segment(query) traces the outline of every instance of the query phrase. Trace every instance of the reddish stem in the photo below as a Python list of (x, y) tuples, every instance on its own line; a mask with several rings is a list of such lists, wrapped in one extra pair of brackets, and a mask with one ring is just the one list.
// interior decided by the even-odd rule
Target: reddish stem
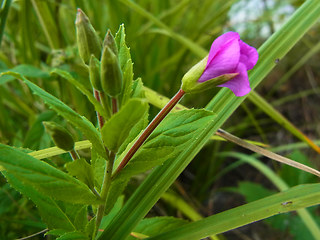
[(177, 93), (162, 109), (147, 127), (137, 140), (129, 150), (119, 165), (115, 173), (116, 174), (118, 174), (121, 169), (124, 168), (136, 152), (150, 135), (153, 131), (160, 123), (166, 116), (175, 106), (180, 100), (184, 95), (185, 93), (181, 88)]
[(112, 112), (113, 114), (117, 113), (118, 109), (118, 107), (117, 98), (113, 97), (112, 100)]
[[(104, 124), (104, 120), (102, 116), (101, 116), (99, 112), (95, 112), (97, 113), (97, 117), (100, 129), (102, 128)], [(98, 92), (95, 88), (94, 91), (94, 96), (99, 103), (101, 103), (100, 95), (99, 94), (99, 90)]]

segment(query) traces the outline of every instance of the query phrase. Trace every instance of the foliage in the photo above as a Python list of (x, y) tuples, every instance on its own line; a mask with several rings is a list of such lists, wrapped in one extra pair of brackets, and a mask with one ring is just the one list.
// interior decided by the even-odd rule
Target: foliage
[[(125, 0), (91, 1), (78, 0), (64, 1), (20, 1), (2, 0), (0, 19), (0, 39), (1, 43), (0, 62), (0, 172), (0, 239), (15, 239), (48, 229), (46, 239), (198, 239), (206, 237), (213, 239), (236, 239), (239, 231), (249, 237), (257, 233), (266, 240), (278, 235), (282, 239), (320, 239), (318, 207), (319, 201), (319, 184), (315, 176), (289, 166), (274, 164), (256, 154), (252, 155), (231, 143), (224, 143), (213, 134), (221, 127), (238, 136), (269, 146), (279, 146), (271, 151), (286, 154), (289, 158), (313, 168), (319, 166), (313, 159), (318, 158), (319, 142), (311, 140), (320, 134), (317, 127), (318, 99), (318, 38), (320, 2), (316, 0), (292, 1), (205, 0), (200, 2), (190, 0), (138, 1)], [(207, 53), (213, 40), (227, 30), (239, 31), (242, 39), (259, 49), (259, 60), (257, 66), (249, 72), (251, 87), (259, 90), (245, 97), (237, 98), (227, 89), (214, 88), (203, 93), (187, 95), (181, 103), (191, 109), (178, 105), (154, 130), (125, 166), (121, 165), (151, 120), (166, 101), (163, 95), (172, 96), (179, 88), (182, 76)], [(115, 97), (94, 90), (90, 83), (90, 69), (79, 57), (74, 21), (79, 7), (88, 15), (101, 43), (108, 28), (114, 33), (122, 85), (120, 93)], [(43, 126), (42, 121), (54, 121), (66, 128), (76, 141), (74, 149), (69, 152), (56, 148)], [(261, 14), (248, 14), (241, 24), (237, 24), (236, 12), (245, 12), (250, 5), (261, 10)], [(299, 151), (287, 145), (294, 141), (304, 142), (303, 149)], [(261, 234), (256, 232), (255, 226), (262, 228)], [(44, 239), (41, 233), (34, 239)], [(247, 228), (233, 229), (250, 224)], [(264, 219), (263, 223), (252, 223)]]

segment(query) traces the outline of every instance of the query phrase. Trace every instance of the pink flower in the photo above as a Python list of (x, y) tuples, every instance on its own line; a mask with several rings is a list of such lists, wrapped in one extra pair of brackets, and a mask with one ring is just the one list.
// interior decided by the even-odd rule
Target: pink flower
[(202, 74), (198, 80), (199, 83), (202, 83), (225, 74), (236, 73), (240, 74), (228, 81), (218, 86), (219, 87), (226, 87), (230, 89), (236, 96), (243, 96), (249, 93), (251, 89), (248, 77), (247, 71), (253, 68), (257, 62), (258, 58), (258, 53), (256, 49), (243, 42), (237, 32), (227, 32), (216, 39), (212, 44), (209, 54), (206, 66)]

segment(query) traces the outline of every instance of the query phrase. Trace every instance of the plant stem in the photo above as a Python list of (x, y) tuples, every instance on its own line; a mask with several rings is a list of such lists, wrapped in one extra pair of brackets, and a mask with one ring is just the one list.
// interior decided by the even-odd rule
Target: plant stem
[[(101, 116), (99, 112), (96, 112), (99, 125), (100, 130), (102, 128), (104, 124), (104, 120), (102, 116)], [(101, 103), (100, 95), (98, 90), (94, 89), (94, 97), (95, 97), (97, 101)]]
[(115, 173), (115, 175), (119, 173), (126, 165), (136, 152), (141, 146), (153, 131), (160, 123), (166, 116), (175, 106), (180, 100), (184, 95), (185, 93), (181, 88), (176, 94), (162, 109), (147, 127), (129, 150), (119, 165)]
[(118, 102), (116, 97), (113, 97), (112, 100), (112, 113), (115, 114), (118, 110)]
[(103, 204), (99, 205), (97, 212), (96, 223), (96, 231), (98, 231), (98, 229), (101, 223), (101, 221), (103, 217), (106, 205), (106, 201), (111, 184), (111, 179), (113, 168), (114, 161), (115, 157), (115, 154), (111, 152), (110, 155), (109, 161), (106, 162), (106, 166), (104, 176), (101, 192), (101, 198), (103, 202)]
[(77, 159), (81, 158), (80, 157), (76, 150), (74, 149), (70, 151), (69, 152), (69, 153), (71, 157), (73, 160), (74, 161)]

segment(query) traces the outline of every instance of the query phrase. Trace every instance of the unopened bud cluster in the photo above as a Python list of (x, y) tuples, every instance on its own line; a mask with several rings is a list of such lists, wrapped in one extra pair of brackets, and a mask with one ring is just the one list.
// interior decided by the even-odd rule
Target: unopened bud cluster
[(122, 87), (122, 74), (118, 58), (118, 50), (113, 36), (110, 31), (108, 31), (102, 45), (97, 33), (91, 24), (88, 18), (82, 10), (78, 9), (76, 20), (77, 42), (80, 56), (84, 63), (89, 66), (90, 81), (94, 89), (105, 93), (111, 97), (115, 97), (120, 94)]

